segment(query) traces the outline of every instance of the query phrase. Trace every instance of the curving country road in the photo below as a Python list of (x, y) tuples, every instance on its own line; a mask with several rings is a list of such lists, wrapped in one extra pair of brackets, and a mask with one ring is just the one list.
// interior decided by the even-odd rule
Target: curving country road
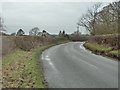
[(42, 57), (45, 74), (45, 77), (48, 83), (49, 88), (118, 88), (118, 62), (114, 60), (108, 58), (93, 54), (89, 51), (84, 48), (83, 46), (83, 42), (68, 42), (70, 43), (63, 44), (56, 46), (50, 48), (43, 52)]

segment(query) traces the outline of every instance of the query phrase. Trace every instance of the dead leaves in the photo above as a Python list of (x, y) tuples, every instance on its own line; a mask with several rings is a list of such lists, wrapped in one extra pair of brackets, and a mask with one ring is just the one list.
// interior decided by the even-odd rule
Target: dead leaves
[(26, 69), (26, 65), (28, 61), (29, 55), (31, 55), (30, 51), (29, 53), (25, 54), (27, 55), (22, 54), (24, 55), (19, 55), (19, 59), (18, 57), (16, 61), (15, 59), (14, 62), (11, 62), (6, 65), (3, 66), (3, 87), (6, 88), (22, 88), (29, 87), (27, 88), (35, 87), (35, 83), (32, 79), (32, 72), (27, 72)]
[(42, 71), (43, 70), (39, 69), (43, 67), (40, 67), (40, 63), (38, 61), (39, 50), (37, 49), (34, 50), (29, 52), (23, 52), (23, 51), (17, 54), (18, 55), (12, 58), (13, 60), (10, 61), (12, 62), (7, 62), (9, 63), (3, 65), (3, 88), (43, 88), (47, 86), (48, 85), (44, 83), (46, 83), (44, 80)]

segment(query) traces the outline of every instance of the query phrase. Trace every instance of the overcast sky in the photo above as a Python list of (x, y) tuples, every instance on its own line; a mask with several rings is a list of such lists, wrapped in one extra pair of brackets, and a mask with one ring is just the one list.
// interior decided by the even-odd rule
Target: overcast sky
[[(94, 2), (37, 2), (15, 2), (5, 2), (0, 4), (0, 8), (2, 8), (2, 17), (4, 18), (4, 22), (7, 27), (7, 33), (11, 33), (15, 32), (21, 28), (28, 34), (29, 30), (34, 27), (40, 27), (38, 28), (42, 31), (44, 29), (50, 33), (53, 33), (58, 34), (60, 30), (65, 30), (67, 34), (68, 33), (71, 33), (75, 31), (77, 26), (76, 24), (79, 18), (82, 14), (86, 12), (86, 10), (94, 4)], [(80, 30), (82, 33), (86, 33), (86, 30), (82, 28), (80, 28)], [(107, 4), (109, 3), (104, 3)]]

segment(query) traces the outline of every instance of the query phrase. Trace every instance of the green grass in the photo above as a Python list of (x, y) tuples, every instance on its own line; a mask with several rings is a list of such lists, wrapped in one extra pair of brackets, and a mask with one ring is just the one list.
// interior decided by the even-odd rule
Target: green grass
[(5, 57), (2, 63), (4, 65), (8, 63), (9, 61), (9, 64), (12, 60), (13, 61), (20, 56), (26, 52), (23, 51), (18, 51), (14, 53), (13, 53), (6, 58)]
[(114, 51), (110, 51), (109, 53), (114, 54), (120, 54), (120, 50), (112, 50)]
[(89, 42), (85, 43), (85, 46), (93, 50), (104, 51), (109, 51), (113, 48), (108, 47), (110, 48), (103, 46), (99, 45), (95, 43), (94, 43)]
[(92, 51), (97, 54), (99, 54), (110, 57), (118, 59), (119, 58), (120, 50), (113, 50), (112, 48), (103, 46), (101, 45), (99, 45), (95, 43), (90, 42), (86, 42), (84, 45), (84, 46)]
[(68, 42), (69, 41), (60, 41), (62, 42), (58, 42), (51, 44), (43, 46), (33, 49), (32, 50), (28, 52), (26, 51), (20, 51), (20, 50), (10, 55), (4, 59), (2, 63), (3, 65), (3, 88), (19, 88), (17, 87), (22, 88), (45, 88), (47, 87), (46, 83), (44, 79), (42, 67), (42, 65), (40, 61), (39, 56), (43, 53), (41, 52), (48, 48), (53, 46), (56, 45)]

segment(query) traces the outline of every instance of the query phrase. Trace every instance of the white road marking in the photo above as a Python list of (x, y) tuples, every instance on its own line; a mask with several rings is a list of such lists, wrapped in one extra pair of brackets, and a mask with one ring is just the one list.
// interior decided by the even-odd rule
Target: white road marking
[(48, 58), (50, 56), (45, 56)]
[(53, 70), (57, 72), (57, 69), (56, 68), (47, 54), (46, 56), (42, 55), (42, 56), (42, 60), (46, 60), (49, 64), (50, 65), (52, 65), (50, 66), (54, 69)]
[(51, 66), (55, 72), (59, 72), (58, 71), (54, 65), (51, 61), (48, 61), (48, 62)]
[(45, 60), (50, 61), (52, 59), (48, 58), (45, 58)]
[(85, 61), (81, 60), (82, 62), (88, 64), (90, 66), (96, 68), (94, 69), (98, 69), (98, 67), (96, 67), (96, 66)]
[(49, 62), (50, 65), (54, 66), (52, 62)]

